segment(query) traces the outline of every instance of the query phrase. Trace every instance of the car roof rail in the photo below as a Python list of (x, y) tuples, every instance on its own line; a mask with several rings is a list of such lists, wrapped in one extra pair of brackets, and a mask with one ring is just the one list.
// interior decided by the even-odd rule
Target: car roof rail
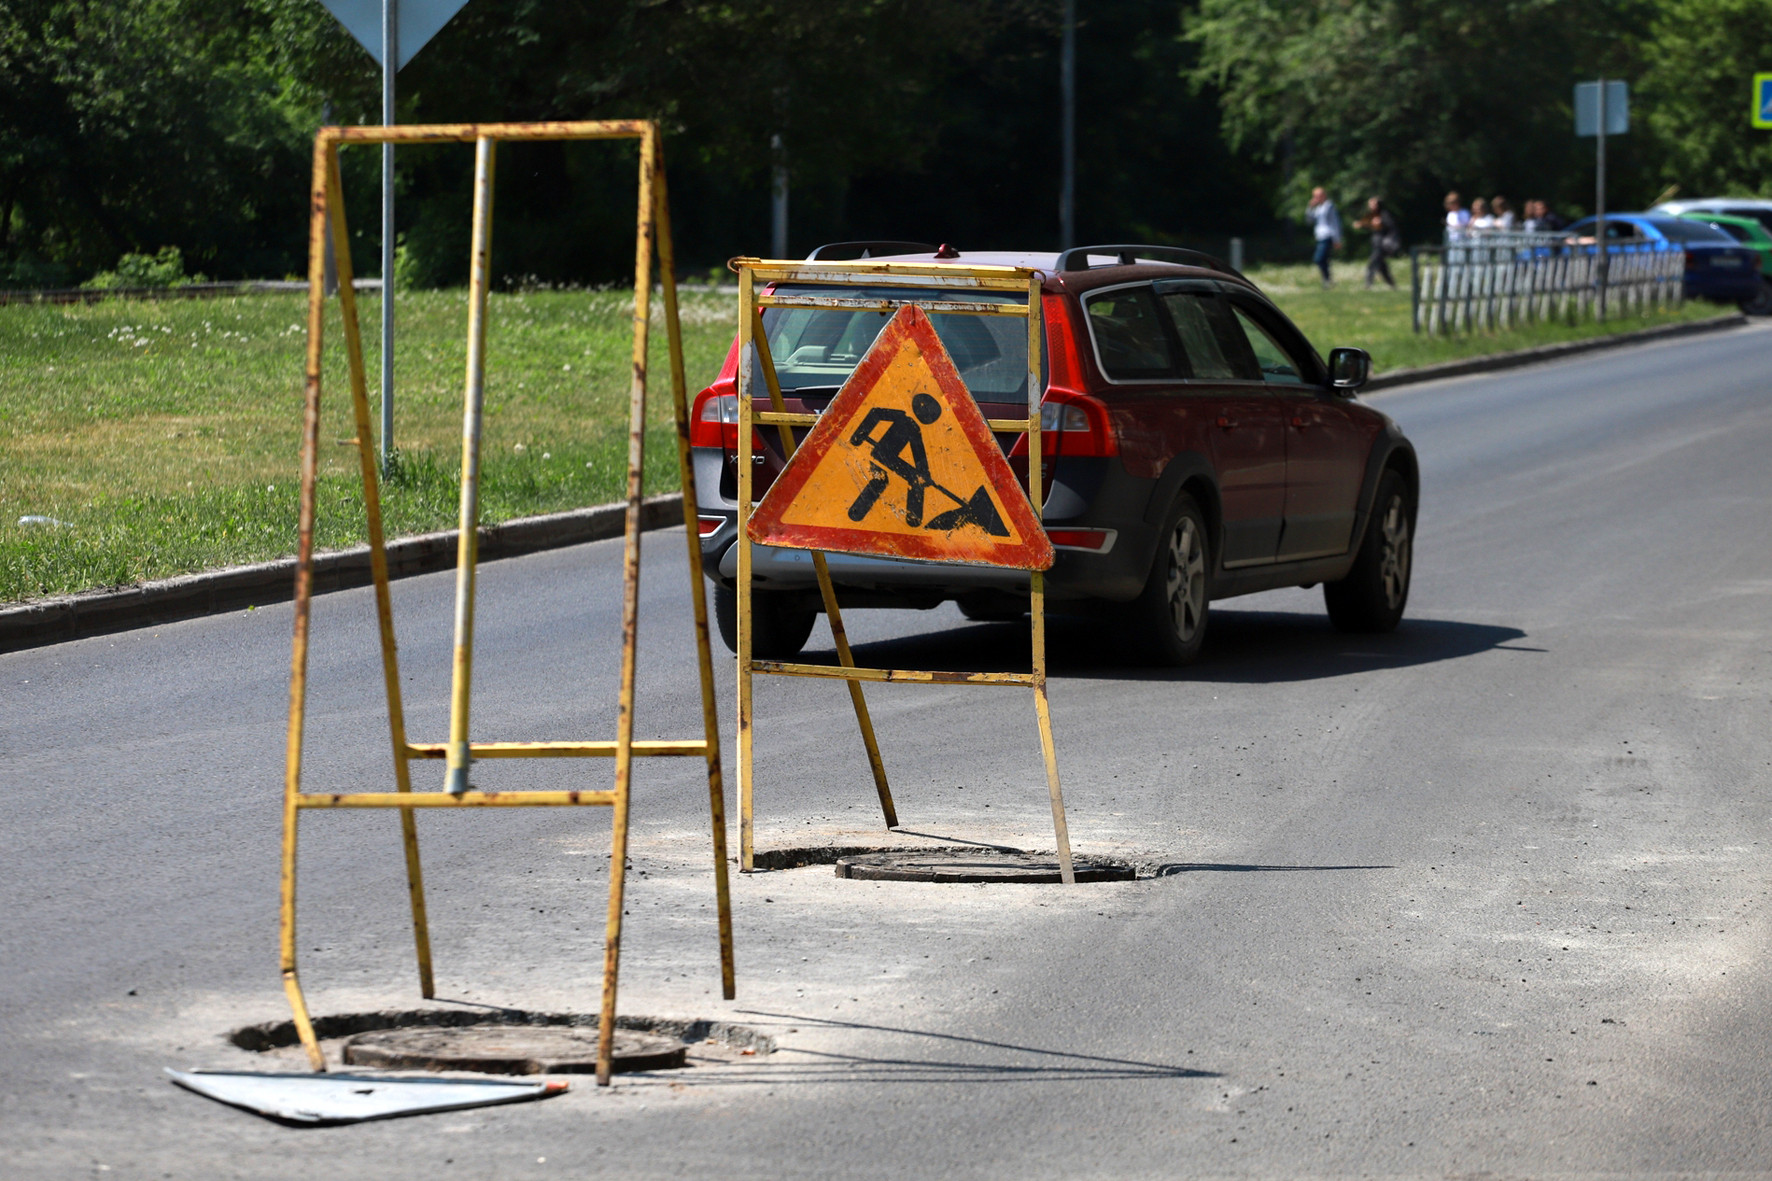
[(1195, 250), (1169, 246), (1126, 244), (1109, 244), (1075, 247), (1061, 253), (1054, 268), (1056, 272), (1090, 269), (1089, 256), (1111, 255), (1117, 258), (1116, 265), (1132, 265), (1142, 258), (1152, 261), (1173, 262), (1182, 265), (1205, 267), (1241, 277), (1243, 276), (1217, 257)]
[(806, 261), (844, 261), (891, 255), (912, 254), (934, 254), (938, 248), (935, 244), (886, 240), (882, 241), (852, 241), (832, 243), (819, 246), (808, 255)]

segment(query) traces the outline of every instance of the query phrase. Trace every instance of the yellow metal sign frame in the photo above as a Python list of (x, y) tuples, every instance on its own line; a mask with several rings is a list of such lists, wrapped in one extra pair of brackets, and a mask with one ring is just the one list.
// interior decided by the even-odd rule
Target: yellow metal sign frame
[[(752, 657), (752, 561), (748, 527), (754, 507), (752, 433), (756, 426), (777, 427), (785, 461), (797, 450), (792, 428), (816, 425), (816, 414), (787, 412), (761, 314), (768, 307), (824, 307), (891, 312), (912, 303), (927, 313), (1019, 316), (1027, 319), (1028, 417), (985, 420), (992, 431), (1026, 432), (1028, 440), (1029, 499), (1037, 521), (1043, 512), (1041, 428), (1043, 316), (1041, 272), (1027, 268), (853, 261), (827, 263), (739, 258), (730, 263), (739, 278), (737, 659), (738, 681), (741, 871), (754, 870), (754, 679), (755, 674), (840, 679), (847, 684), (887, 828), (900, 827), (885, 768), (862, 688), (862, 682), (1031, 686), (1063, 883), (1074, 884), (1075, 878), (1050, 717), (1047, 678), (1043, 572), (1030, 571), (1031, 669), (1028, 673), (929, 671), (866, 668), (855, 665), (825, 555), (820, 550), (809, 550), (839, 663), (829, 665), (757, 660)], [(841, 286), (880, 285), (926, 290), (928, 295), (875, 299), (799, 294), (757, 294), (757, 283)], [(942, 299), (944, 292), (991, 291), (1025, 295), (1026, 303)], [(771, 410), (755, 411), (752, 356), (766, 386)]]
[[(436, 995), (414, 809), (541, 806), (609, 806), (614, 810), (597, 1078), (601, 1086), (610, 1080), (623, 909), (632, 759), (651, 756), (702, 756), (707, 770), (723, 996), (736, 996), (718, 722), (689, 439), (689, 414), (660, 134), (655, 122), (615, 121), (322, 128), (315, 140), (310, 212), (309, 315), (295, 609), (283, 816), (280, 927), (280, 968), (298, 1034), (314, 1070), (326, 1070), (298, 976), (296, 956), (297, 833), (300, 813), (309, 809), (398, 809), (400, 814), (421, 991), (428, 1000)], [(502, 140), (631, 140), (640, 142), (619, 707), (614, 740), (546, 742), (470, 742), (468, 735), (479, 512), (478, 494), (495, 143)], [(476, 151), (450, 732), (447, 743), (409, 743), (405, 728), (364, 361), (338, 161), (339, 148), (353, 144), (452, 143), (474, 143)], [(325, 253), (329, 233), (334, 249), (365, 508), (393, 757), (394, 792), (313, 792), (301, 785), (311, 606), (323, 343)], [(633, 738), (639, 596), (640, 527), (652, 264), (656, 249), (667, 333), (702, 699), (703, 738), (639, 742)], [(612, 790), (556, 791), (478, 791), (468, 784), (468, 768), (474, 759), (613, 757)], [(444, 791), (413, 792), (409, 763), (415, 759), (444, 759), (447, 767)]]

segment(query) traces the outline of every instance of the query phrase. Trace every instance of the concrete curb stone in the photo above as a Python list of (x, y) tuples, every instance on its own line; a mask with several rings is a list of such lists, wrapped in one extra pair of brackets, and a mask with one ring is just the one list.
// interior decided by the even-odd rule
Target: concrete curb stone
[(1706, 319), (1518, 350), (1412, 368), (1399, 369), (1373, 376), (1361, 392), (1368, 393), (1405, 385), (1519, 367), (1594, 351), (1742, 326), (1748, 323), (1748, 317), (1737, 312)]
[[(13, 651), (293, 599), (294, 557), (200, 573), (123, 588), (52, 597), (0, 609), (0, 652)], [(487, 561), (620, 536), (624, 527), (626, 504), (615, 503), (515, 520), (479, 529), (479, 556)], [(390, 578), (401, 578), (455, 567), (458, 530), (448, 530), (392, 540), (387, 545)], [(367, 585), (371, 582), (369, 550), (366, 545), (314, 556), (314, 589), (317, 594)], [(651, 530), (682, 523), (682, 498), (680, 492), (648, 497), (641, 505), (641, 528)]]

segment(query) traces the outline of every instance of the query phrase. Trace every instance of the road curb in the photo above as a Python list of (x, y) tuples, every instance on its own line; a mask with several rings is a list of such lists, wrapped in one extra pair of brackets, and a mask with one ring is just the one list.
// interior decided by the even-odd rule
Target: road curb
[[(293, 593), (295, 558), (286, 559), (182, 576), (119, 589), (58, 596), (0, 609), (0, 653), (291, 600)], [(479, 529), (479, 558), (483, 562), (620, 536), (624, 527), (626, 503), (615, 503), (515, 520)], [(458, 530), (450, 530), (397, 539), (387, 544), (390, 577), (396, 579), (453, 568), (456, 562)], [(324, 593), (368, 585), (371, 581), (369, 550), (367, 545), (314, 556), (314, 593)], [(672, 493), (647, 498), (641, 505), (641, 528), (648, 531), (682, 523), (682, 494)]]
[(1470, 358), (1378, 374), (1371, 378), (1361, 392), (1374, 392), (1395, 387), (1460, 376), (1504, 370), (1601, 350), (1657, 340), (1687, 336), (1745, 325), (1749, 319), (1742, 313), (1731, 313), (1708, 319), (1636, 330), (1629, 332)]

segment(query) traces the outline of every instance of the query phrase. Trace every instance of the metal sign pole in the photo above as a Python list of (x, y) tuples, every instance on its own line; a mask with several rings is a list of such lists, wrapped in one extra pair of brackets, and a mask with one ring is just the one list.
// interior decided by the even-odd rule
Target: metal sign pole
[(1606, 316), (1606, 292), (1609, 266), (1606, 237), (1605, 199), (1606, 181), (1605, 168), (1606, 164), (1607, 98), (1607, 83), (1603, 76), (1598, 81), (1598, 113), (1596, 143), (1596, 251), (1597, 320), (1604, 323)]
[[(380, 467), (383, 479), (388, 476), (390, 456), (394, 447), (393, 381), (394, 319), (393, 311), (395, 230), (394, 223), (394, 145), (390, 142), (382, 146), (382, 207)], [(388, 128), (395, 124), (395, 77), (399, 66), (397, 0), (382, 0), (383, 125)]]

